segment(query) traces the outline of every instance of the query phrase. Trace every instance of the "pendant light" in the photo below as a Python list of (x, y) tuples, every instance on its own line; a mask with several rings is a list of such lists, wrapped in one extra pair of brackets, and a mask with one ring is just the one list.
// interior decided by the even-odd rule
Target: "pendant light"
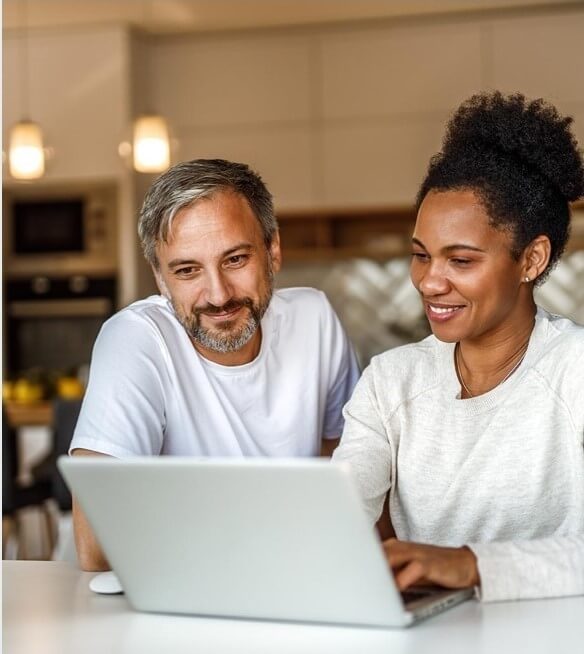
[(23, 180), (33, 180), (42, 177), (45, 171), (45, 156), (42, 131), (39, 125), (28, 118), (29, 102), (28, 91), (29, 79), (27, 9), (27, 0), (21, 0), (22, 17), (21, 18), (22, 32), (20, 40), (21, 54), (21, 69), (20, 73), (21, 83), (21, 100), (25, 117), (11, 128), (9, 139), (9, 170), (12, 177)]
[[(162, 172), (170, 166), (170, 144), (169, 131), (166, 119), (161, 115), (149, 112), (136, 118), (133, 127), (133, 141), (132, 145), (134, 170), (144, 173), (155, 173)], [(148, 26), (150, 19), (151, 3), (145, 0), (143, 4), (144, 16), (144, 25)]]
[(133, 128), (133, 163), (136, 171), (146, 173), (155, 173), (165, 171), (170, 166), (170, 149), (168, 129), (166, 121), (163, 116), (152, 114), (139, 116), (135, 121)]

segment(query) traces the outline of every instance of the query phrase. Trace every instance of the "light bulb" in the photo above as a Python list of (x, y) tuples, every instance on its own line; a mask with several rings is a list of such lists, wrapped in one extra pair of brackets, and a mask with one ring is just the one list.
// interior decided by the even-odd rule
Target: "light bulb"
[(133, 146), (133, 158), (135, 171), (147, 173), (162, 172), (170, 166), (170, 150), (167, 124), (163, 116), (151, 115), (138, 117), (134, 125)]
[(42, 177), (45, 171), (45, 155), (43, 147), (43, 141), (42, 132), (38, 124), (28, 121), (22, 121), (14, 125), (10, 133), (9, 158), (9, 167), (10, 173), (14, 178), (26, 180), (36, 179)]

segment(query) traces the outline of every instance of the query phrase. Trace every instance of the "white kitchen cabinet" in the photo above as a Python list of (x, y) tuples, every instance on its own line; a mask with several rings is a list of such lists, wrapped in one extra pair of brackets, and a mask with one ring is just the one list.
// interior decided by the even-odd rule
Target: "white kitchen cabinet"
[[(123, 165), (118, 156), (118, 145), (125, 135), (130, 119), (129, 78), (129, 34), (123, 27), (31, 31), (28, 35), (28, 66), (26, 71), (23, 65), (22, 32), (8, 32), (4, 38), (3, 81), (3, 122), (4, 148), (8, 148), (9, 127), (25, 117), (25, 94), (28, 95), (28, 117), (41, 125), (45, 138), (45, 145), (53, 148), (54, 153), (47, 166), (46, 179), (63, 181), (110, 177), (115, 177), (123, 173)], [(9, 172), (4, 168), (5, 180)]]

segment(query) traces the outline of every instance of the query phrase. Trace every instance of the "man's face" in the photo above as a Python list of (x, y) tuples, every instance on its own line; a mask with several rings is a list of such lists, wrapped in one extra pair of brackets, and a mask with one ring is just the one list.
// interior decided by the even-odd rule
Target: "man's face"
[(261, 341), (260, 321), (268, 306), (273, 290), (273, 274), (279, 270), (280, 259), (279, 237), (275, 236), (269, 250), (265, 245), (260, 224), (245, 198), (231, 191), (223, 191), (183, 209), (176, 214), (167, 242), (158, 244), (156, 250), (159, 266), (154, 272), (160, 291), (170, 299), (179, 320), (190, 336), (196, 349), (208, 359), (226, 365), (239, 365), (251, 361), (258, 353)]

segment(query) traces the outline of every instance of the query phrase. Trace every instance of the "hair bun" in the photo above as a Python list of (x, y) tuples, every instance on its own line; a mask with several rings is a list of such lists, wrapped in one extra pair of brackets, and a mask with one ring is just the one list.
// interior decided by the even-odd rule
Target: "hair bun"
[(448, 156), (459, 150), (468, 151), (469, 146), (480, 151), (486, 149), (497, 152), (502, 156), (513, 158), (538, 174), (552, 186), (568, 201), (573, 201), (584, 195), (584, 170), (577, 142), (570, 129), (573, 119), (569, 117), (561, 117), (553, 106), (540, 99), (529, 101), (520, 93), (506, 96), (499, 92), (475, 94), (461, 105), (449, 122), (443, 145), (443, 155)]

